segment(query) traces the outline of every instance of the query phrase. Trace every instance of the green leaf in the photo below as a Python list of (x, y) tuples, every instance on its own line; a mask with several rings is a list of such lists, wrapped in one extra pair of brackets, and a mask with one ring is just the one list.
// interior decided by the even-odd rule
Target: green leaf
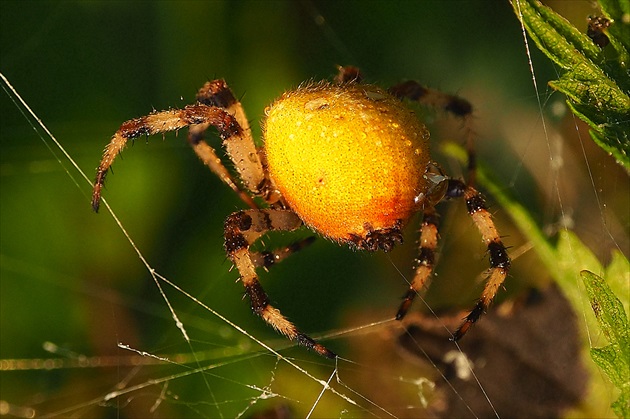
[(624, 364), (623, 359), (619, 359), (619, 348), (615, 348), (612, 344), (602, 348), (591, 348), (590, 354), (593, 360), (617, 388), (621, 389), (621, 393), (618, 399), (610, 405), (614, 412), (620, 417), (625, 418), (630, 417), (630, 389), (628, 373), (628, 366)]
[(608, 340), (614, 345), (618, 345), (624, 359), (630, 360), (630, 333), (628, 329), (628, 320), (623, 306), (621, 302), (614, 294), (606, 282), (603, 278), (591, 272), (585, 270), (580, 273), (590, 300), (591, 305), (601, 329)]
[(628, 320), (622, 303), (614, 294), (603, 278), (588, 271), (582, 271), (581, 275), (594, 312), (602, 331), (611, 344), (602, 348), (592, 348), (590, 352), (593, 360), (606, 374), (615, 386), (621, 390), (622, 394), (612, 405), (614, 412), (621, 417), (628, 417), (630, 410), (630, 334), (628, 328)]
[(627, 0), (602, 0), (600, 5), (605, 16), (613, 21), (611, 25), (605, 32), (617, 55), (612, 59), (586, 35), (582, 33), (562, 17), (536, 0), (512, 0), (513, 8), (529, 35), (543, 53), (562, 69), (559, 80), (550, 81), (549, 85), (567, 96), (567, 103), (572, 112), (591, 127), (591, 137), (603, 149), (614, 156), (621, 165), (630, 171), (630, 121), (628, 117), (630, 113), (630, 74), (628, 66), (630, 55), (630, 23), (627, 18), (630, 14)]
[(620, 360), (618, 359), (619, 349), (614, 347), (612, 344), (601, 348), (591, 348), (590, 353), (593, 360), (607, 375), (616, 387), (621, 388), (627, 380), (627, 374), (624, 374), (623, 369), (619, 369)]
[(616, 414), (621, 418), (626, 418), (630, 417), (630, 406), (629, 408), (630, 400), (630, 391), (627, 389), (621, 393), (623, 394), (611, 405)]
[(623, 22), (626, 24), (612, 25), (607, 31), (613, 36), (609, 36), (611, 43), (620, 56), (620, 60), (627, 63), (629, 58), (628, 51), (630, 51), (630, 24), (628, 24), (628, 16), (630, 16), (630, 2), (615, 0), (600, 0), (599, 2), (603, 14), (607, 18), (616, 22)]

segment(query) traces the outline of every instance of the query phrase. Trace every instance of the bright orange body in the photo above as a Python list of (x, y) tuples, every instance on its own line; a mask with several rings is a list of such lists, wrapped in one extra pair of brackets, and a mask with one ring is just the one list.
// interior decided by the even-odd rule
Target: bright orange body
[(342, 86), (326, 84), (318, 84), (299, 88), (286, 93), (267, 109), (264, 131), (266, 158), (271, 179), (289, 205), (307, 225), (326, 237), (341, 242), (351, 242), (355, 236), (364, 237), (371, 230), (387, 229), (403, 223), (418, 209), (416, 198), (427, 190), (427, 182), (424, 175), (430, 160), (428, 146), (429, 132), (418, 120), (415, 114), (399, 100), (376, 86), (359, 84)]

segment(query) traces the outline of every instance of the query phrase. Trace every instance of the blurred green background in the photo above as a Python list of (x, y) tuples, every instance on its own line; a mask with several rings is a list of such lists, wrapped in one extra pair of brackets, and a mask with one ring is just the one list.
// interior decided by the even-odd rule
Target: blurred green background
[[(579, 143), (557, 143), (571, 150), (557, 150), (540, 137), (540, 115), (520, 27), (507, 1), (370, 1), (54, 2), (0, 1), (0, 69), (91, 180), (105, 144), (123, 121), (157, 110), (190, 104), (198, 88), (211, 78), (225, 78), (246, 109), (257, 139), (264, 107), (285, 90), (306, 80), (332, 78), (338, 65), (354, 64), (362, 68), (368, 81), (388, 86), (408, 78), (468, 98), (475, 106), (479, 133), (478, 158), (495, 170), (524, 205), (553, 231), (560, 216), (557, 198), (563, 199), (563, 209), (600, 257), (607, 259), (611, 246), (627, 247), (627, 199), (619, 194), (618, 167), (586, 142), (587, 158), (594, 173), (590, 179)], [(132, 384), (188, 371), (193, 353), (219, 362), (224, 357), (262, 350), (255, 343), (168, 285), (162, 285), (193, 342), (192, 348), (184, 341), (146, 268), (106, 210), (97, 215), (89, 209), (90, 187), (45, 134), (42, 141), (7, 95), (2, 93), (0, 134), (1, 252), (0, 359), (67, 359), (113, 356), (115, 367), (17, 371), (0, 371), (1, 400), (46, 414), (71, 409), (60, 416), (117, 417), (234, 416), (245, 409), (247, 416), (274, 403), (274, 399), (246, 409), (253, 394), (246, 384), (266, 385), (275, 369), (273, 356), (233, 361), (202, 379), (200, 375), (170, 380), (167, 394), (179, 396), (150, 411), (163, 388), (156, 385), (106, 403), (102, 398), (128, 377)], [(285, 342), (252, 314), (223, 250), (223, 219), (244, 205), (196, 160), (182, 133), (136, 140), (114, 164), (104, 195), (151, 266), (202, 302), (275, 348), (285, 348)], [(387, 256), (352, 252), (322, 240), (261, 277), (275, 304), (304, 330), (314, 336), (391, 317), (406, 286), (397, 269), (409, 278), (416, 251), (414, 226), (409, 228), (405, 246)], [(473, 279), (488, 265), (476, 231), (460, 202), (446, 207), (438, 278), (428, 297), (437, 306), (469, 306), (479, 291)], [(544, 111), (554, 126), (575, 133), (570, 121), (553, 110), (563, 98), (547, 94), (546, 83), (556, 72), (536, 50), (532, 50)], [(291, 369), (276, 380), (298, 392), (291, 406), (300, 417), (307, 413), (320, 389)], [(184, 354), (183, 366), (144, 367), (132, 372), (124, 358), (135, 354), (116, 347), (119, 342), (153, 354)], [(531, 252), (517, 259), (507, 292), (545, 282), (547, 277)], [(499, 208), (492, 209), (507, 243), (517, 249), (525, 243)], [(579, 22), (592, 12), (589, 1), (555, 2)], [(300, 349), (283, 352), (314, 363), (308, 371), (330, 371), (330, 365)], [(457, 141), (457, 122), (446, 118), (446, 124), (436, 123), (434, 136)], [(548, 153), (572, 153), (578, 157), (553, 173)], [(325, 342), (338, 353), (352, 354), (352, 339), (337, 338)], [(607, 209), (593, 205), (592, 178), (608, 186), (601, 191)], [(454, 176), (462, 175), (460, 166), (441, 157), (437, 140), (435, 157)], [(310, 233), (302, 232), (277, 238), (281, 244)], [(605, 217), (611, 235), (603, 237), (601, 219)], [(58, 352), (44, 350), (45, 342), (56, 344)], [(547, 173), (561, 174), (554, 184)], [(304, 381), (292, 385), (291, 374)], [(340, 409), (331, 401), (330, 413)]]

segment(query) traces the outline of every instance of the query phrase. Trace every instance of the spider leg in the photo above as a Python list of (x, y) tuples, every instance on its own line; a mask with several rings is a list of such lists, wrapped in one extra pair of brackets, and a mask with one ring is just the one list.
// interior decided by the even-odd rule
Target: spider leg
[(465, 99), (455, 95), (447, 94), (438, 90), (429, 88), (421, 85), (415, 81), (407, 81), (389, 88), (389, 93), (397, 97), (402, 99), (406, 98), (418, 102), (422, 105), (445, 111), (461, 119), (463, 122), (464, 133), (468, 158), (467, 177), (466, 182), (469, 186), (475, 184), (476, 158), (474, 148), (474, 142), (477, 134), (473, 131), (472, 104)]
[(234, 212), (225, 221), (225, 246), (228, 256), (237, 267), (247, 294), (250, 300), (252, 310), (273, 328), (287, 337), (327, 358), (336, 358), (335, 354), (300, 331), (274, 307), (269, 303), (269, 299), (260, 282), (255, 270), (256, 267), (248, 247), (268, 231), (277, 230), (294, 230), (303, 225), (301, 221), (293, 211), (285, 210), (261, 209)]
[(428, 288), (434, 267), (435, 257), (435, 251), (437, 247), (438, 237), (438, 215), (434, 208), (432, 207), (424, 211), (422, 224), (420, 231), (420, 250), (415, 274), (411, 284), (400, 306), (395, 318), (399, 320), (403, 319), (411, 305), (414, 299), (419, 293)]
[(251, 134), (251, 130), (243, 108), (222, 79), (206, 83), (199, 91), (196, 97), (200, 103), (210, 106), (225, 109), (229, 114), (234, 116), (240, 128), (240, 137), (223, 138), (223, 144), (238, 173), (246, 188), (255, 195), (265, 195), (268, 183), (259, 154)]
[(239, 188), (233, 177), (223, 164), (213, 148), (203, 139), (203, 132), (209, 127), (204, 123), (205, 127), (201, 125), (191, 126), (188, 137), (188, 142), (202, 162), (239, 196), (241, 200), (251, 208), (256, 209), (258, 206), (249, 194)]
[(129, 139), (133, 139), (143, 135), (151, 135), (176, 130), (188, 126), (200, 124), (209, 124), (217, 128), (227, 152), (231, 159), (238, 163), (236, 167), (242, 180), (247, 188), (254, 194), (258, 194), (266, 183), (263, 173), (262, 165), (254, 144), (244, 133), (236, 118), (221, 108), (200, 104), (187, 106), (183, 109), (177, 109), (153, 113), (143, 117), (130, 120), (122, 124), (105, 149), (103, 157), (98, 168), (92, 198), (92, 208), (97, 212), (100, 204), (101, 192), (107, 173), (115, 158), (124, 147)]
[(338, 66), (338, 74), (336, 75), (334, 80), (336, 84), (356, 83), (360, 83), (363, 77), (359, 68), (354, 66)]
[[(259, 208), (251, 196), (240, 188), (230, 172), (228, 171), (215, 151), (204, 139), (204, 133), (211, 125), (210, 123), (189, 126), (188, 142), (191, 146), (202, 162), (239, 196), (250, 208)], [(241, 105), (236, 99), (224, 80), (219, 79), (207, 82), (198, 92), (196, 98), (198, 102), (202, 104), (221, 108), (235, 117), (241, 128), (244, 136), (248, 142), (254, 143), (248, 121)]]
[(311, 236), (299, 241), (293, 243), (285, 247), (271, 251), (254, 252), (250, 252), (251, 259), (256, 268), (262, 267), (266, 270), (287, 258), (294, 253), (300, 251), (314, 242), (316, 238), (315, 236)]
[(511, 261), (504, 245), (488, 211), (483, 197), (477, 190), (461, 181), (450, 179), (448, 183), (447, 197), (464, 197), (468, 212), (482, 236), (482, 241), (486, 244), (489, 255), (490, 267), (483, 292), (477, 303), (454, 334), (453, 340), (458, 340), (464, 336), (468, 330), (486, 311), (509, 272)]
[(244, 132), (251, 137), (251, 130), (244, 110), (241, 104), (236, 98), (223, 79), (217, 79), (206, 83), (199, 90), (196, 96), (198, 102), (209, 106), (213, 106), (223, 108), (230, 114), (234, 115)]

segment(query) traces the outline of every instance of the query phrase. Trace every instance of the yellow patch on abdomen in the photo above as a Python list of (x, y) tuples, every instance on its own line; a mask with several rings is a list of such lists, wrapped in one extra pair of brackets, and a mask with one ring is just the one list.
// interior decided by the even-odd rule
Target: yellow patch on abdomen
[(415, 198), (427, 188), (423, 175), (429, 162), (428, 143), (429, 133), (412, 112), (397, 99), (378, 87), (358, 84), (342, 85), (319, 84), (303, 87), (286, 93), (267, 109), (264, 130), (266, 156), (270, 177), (289, 205), (307, 225), (325, 236), (338, 241), (348, 242), (354, 236), (364, 237), (368, 230), (391, 228), (398, 222), (407, 220), (416, 209)]

